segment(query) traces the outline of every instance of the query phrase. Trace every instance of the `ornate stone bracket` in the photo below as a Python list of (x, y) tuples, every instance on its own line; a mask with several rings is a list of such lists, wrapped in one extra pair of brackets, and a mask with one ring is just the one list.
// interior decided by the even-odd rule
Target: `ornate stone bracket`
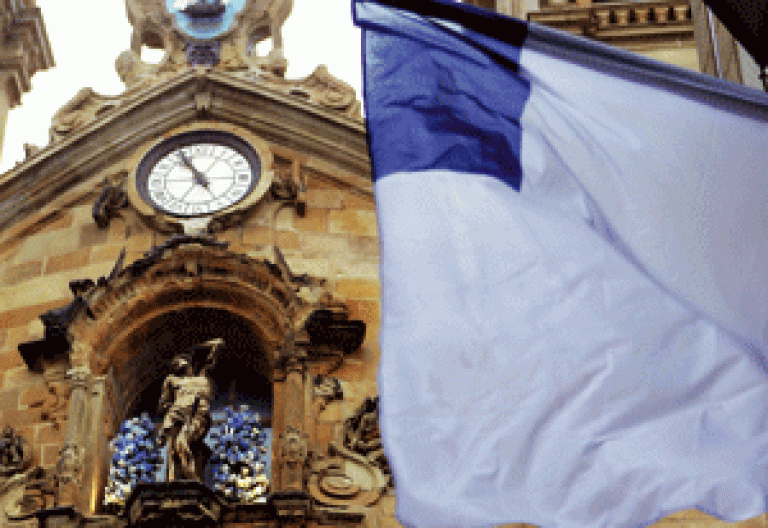
[(322, 375), (317, 375), (314, 380), (314, 388), (313, 392), (315, 408), (314, 409), (314, 415), (316, 416), (325, 409), (326, 406), (332, 401), (342, 400), (344, 395), (340, 381), (336, 378)]
[(70, 325), (82, 314), (92, 319), (95, 317), (91, 307), (92, 295), (97, 286), (103, 286), (116, 277), (122, 269), (125, 255), (124, 248), (109, 275), (100, 277), (95, 283), (92, 279), (82, 279), (70, 281), (69, 286), (75, 298), (71, 303), (60, 308), (45, 312), (40, 317), (45, 329), (43, 339), (19, 344), (18, 349), (29, 369), (34, 372), (42, 372), (46, 366), (55, 363), (62, 363), (69, 364), (71, 351), (69, 332)]
[(119, 210), (127, 206), (129, 202), (126, 193), (119, 186), (115, 186), (108, 183), (107, 178), (104, 181), (104, 188), (101, 194), (94, 204), (92, 215), (97, 226), (102, 229), (108, 227), (111, 219), (119, 217)]
[(15, 432), (11, 426), (7, 426), (0, 435), (0, 480), (5, 481), (17, 474), (25, 472), (31, 465), (31, 451), (26, 440)]
[(346, 420), (341, 437), (330, 443), (327, 455), (314, 458), (310, 466), (309, 493), (316, 502), (325, 507), (351, 509), (374, 505), (391, 484), (391, 478), (388, 465), (381, 449), (381, 440), (378, 427), (378, 397), (366, 399), (351, 417)]
[(285, 94), (351, 118), (361, 119), (361, 104), (353, 87), (332, 75), (325, 65), (319, 65), (312, 74), (303, 79), (293, 80), (285, 79), (280, 76), (273, 76), (262, 73), (246, 72), (237, 72), (236, 74), (258, 82)]

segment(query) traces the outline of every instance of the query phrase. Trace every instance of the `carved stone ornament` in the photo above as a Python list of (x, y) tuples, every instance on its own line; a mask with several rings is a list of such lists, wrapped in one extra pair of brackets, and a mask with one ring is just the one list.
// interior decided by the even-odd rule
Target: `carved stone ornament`
[(321, 375), (317, 375), (314, 380), (314, 389), (313, 393), (315, 405), (315, 415), (319, 414), (332, 401), (343, 400), (343, 392), (341, 384), (337, 378)]
[(320, 65), (308, 77), (298, 80), (290, 80), (275, 76), (252, 72), (241, 74), (250, 79), (255, 79), (261, 84), (285, 94), (352, 118), (361, 118), (361, 105), (352, 86), (332, 75), (326, 65)]
[(67, 103), (55, 113), (52, 119), (50, 131), (51, 142), (55, 142), (82, 128), (97, 118), (111, 111), (120, 105), (120, 98), (100, 95), (90, 88), (83, 88)]
[(126, 194), (124, 190), (118, 186), (110, 184), (105, 177), (102, 192), (94, 204), (93, 208), (92, 215), (97, 226), (102, 229), (108, 227), (112, 219), (120, 216), (119, 210), (127, 206), (129, 202)]
[[(163, 0), (126, 0), (126, 8), (129, 21), (133, 27), (130, 49), (139, 56), (142, 46), (165, 50), (166, 54), (157, 71), (175, 71), (188, 65), (220, 65), (223, 69), (232, 70), (259, 68), (277, 75), (283, 75), (287, 66), (283, 51), (282, 28), (292, 9), (293, 0), (231, 0), (224, 2), (217, 0), (177, 0), (170, 2)], [(266, 57), (255, 56), (253, 51), (258, 43), (271, 37), (273, 47)]]
[(283, 487), (289, 490), (299, 490), (303, 489), (304, 475), (304, 471), (307, 461), (308, 454), (307, 437), (294, 427), (288, 427), (286, 431), (281, 435), (278, 458), (282, 467), (283, 475)]
[(7, 479), (28, 469), (31, 465), (31, 451), (26, 440), (15, 432), (10, 426), (7, 426), (0, 435), (0, 479)]
[(378, 428), (378, 397), (366, 399), (353, 415), (345, 421), (341, 438), (330, 443), (327, 456), (317, 457), (310, 466), (309, 492), (312, 498), (320, 504), (330, 507), (342, 507), (369, 506), (376, 503), (391, 484), (389, 469), (381, 449), (381, 440)]
[(52, 474), (39, 467), (31, 467), (22, 473), (18, 473), (0, 483), (0, 525), (5, 526), (4, 520), (18, 520), (29, 519), (35, 512), (56, 506), (55, 480)]
[(223, 509), (220, 499), (209, 489), (199, 482), (185, 482), (151, 483), (139, 483), (126, 504), (126, 509), (129, 526), (133, 527), (154, 528), (161, 528), (177, 526), (188, 528), (209, 528), (220, 525)]
[(82, 482), (84, 462), (84, 451), (82, 447), (73, 443), (66, 443), (59, 452), (59, 459), (56, 466), (56, 473), (58, 481), (61, 484), (77, 487), (81, 486)]
[(37, 409), (40, 413), (40, 420), (51, 422), (56, 429), (60, 429), (62, 424), (67, 420), (69, 398), (72, 390), (72, 384), (67, 379), (66, 373), (62, 368), (47, 370), (44, 376), (44, 388), (29, 404), (30, 408)]

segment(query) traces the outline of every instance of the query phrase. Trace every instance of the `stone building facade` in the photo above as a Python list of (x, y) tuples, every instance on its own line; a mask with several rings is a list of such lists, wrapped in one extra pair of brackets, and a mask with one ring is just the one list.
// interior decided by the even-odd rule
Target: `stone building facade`
[[(50, 142), (0, 178), (0, 426), (0, 525), (11, 527), (223, 526), (232, 528), (284, 526), (342, 526), (395, 527), (395, 494), (378, 432), (376, 370), (378, 363), (379, 298), (377, 229), (364, 125), (355, 91), (321, 67), (305, 79), (286, 79), (279, 28), (290, 12), (290, 0), (228, 2), (223, 26), (194, 20), (194, 15), (167, 10), (163, 0), (126, 0), (134, 32), (130, 46), (115, 63), (127, 90), (112, 98), (84, 88), (51, 119)], [(130, 482), (126, 497), (115, 497), (115, 480), (131, 473), (124, 460), (138, 460), (135, 450), (153, 451), (153, 442), (141, 444), (137, 424), (155, 423), (159, 388), (174, 355), (216, 337), (225, 343), (211, 374), (223, 437), (245, 427), (232, 417), (246, 405), (259, 406), (260, 426), (270, 430), (270, 443), (218, 453), (229, 458), (259, 448), (268, 457), (268, 491), (250, 495), (214, 494), (210, 486)], [(698, 511), (680, 512), (658, 523), (662, 527), (724, 526)], [(211, 148), (224, 157), (241, 155), (251, 167), (242, 173), (237, 160), (217, 174), (208, 172), (218, 161)], [(142, 45), (165, 50), (164, 58), (157, 66), (141, 60)], [(266, 56), (255, 55), (253, 43), (271, 36), (275, 46)], [(768, 526), (763, 516), (736, 526)]]

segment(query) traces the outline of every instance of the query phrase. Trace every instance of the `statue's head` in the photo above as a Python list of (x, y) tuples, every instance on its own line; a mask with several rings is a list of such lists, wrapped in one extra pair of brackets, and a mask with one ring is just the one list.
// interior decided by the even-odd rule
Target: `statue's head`
[(191, 357), (187, 354), (179, 354), (174, 357), (172, 364), (172, 370), (176, 373), (181, 373), (187, 370), (191, 367)]

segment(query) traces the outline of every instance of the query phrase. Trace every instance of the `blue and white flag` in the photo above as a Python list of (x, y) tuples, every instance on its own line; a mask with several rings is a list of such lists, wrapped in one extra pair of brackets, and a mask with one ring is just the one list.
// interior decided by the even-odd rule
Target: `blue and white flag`
[(380, 233), (382, 298), (380, 386), (382, 435), (395, 480), (399, 520), (410, 527), (472, 527), (517, 522), (564, 528), (633, 527), (648, 524), (672, 512), (695, 507), (732, 522), (768, 511), (768, 125), (768, 99), (764, 94), (550, 30), (459, 5), (421, 0), (354, 0), (354, 17), (364, 31), (365, 95)]

